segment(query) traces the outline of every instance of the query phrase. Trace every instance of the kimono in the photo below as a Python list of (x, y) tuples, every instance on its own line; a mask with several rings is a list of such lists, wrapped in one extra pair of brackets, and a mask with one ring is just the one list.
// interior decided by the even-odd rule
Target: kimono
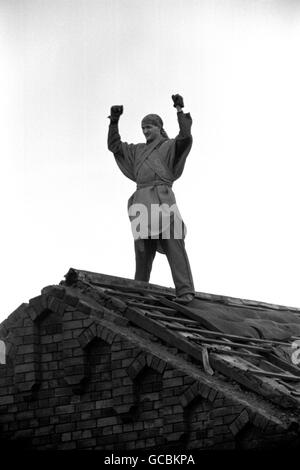
[[(192, 138), (191, 131), (192, 119), (189, 113), (185, 113), (181, 111), (177, 113), (179, 128), (179, 133), (175, 139), (171, 139), (163, 137), (151, 143), (129, 144), (121, 141), (117, 123), (111, 123), (109, 127), (108, 140), (108, 149), (112, 152), (119, 167), (123, 174), (137, 184), (136, 190), (128, 200), (128, 212), (135, 241), (139, 242), (141, 251), (143, 248), (143, 239), (150, 238), (159, 238), (165, 234), (167, 239), (168, 233), (172, 237), (185, 239), (186, 228), (178, 209), (172, 186), (173, 182), (179, 178), (183, 171), (187, 157), (192, 147)], [(137, 209), (142, 206), (146, 208), (149, 218), (140, 220), (142, 227), (137, 231), (136, 216)], [(150, 217), (152, 207), (160, 207), (159, 219)], [(162, 248), (158, 239), (158, 252), (165, 253)]]

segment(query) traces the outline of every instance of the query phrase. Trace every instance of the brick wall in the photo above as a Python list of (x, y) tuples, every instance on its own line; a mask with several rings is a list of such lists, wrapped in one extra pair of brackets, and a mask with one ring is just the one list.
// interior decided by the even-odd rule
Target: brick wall
[(84, 449), (121, 450), (182, 448), (189, 449), (240, 449), (252, 447), (262, 447), (295, 442), (296, 436), (279, 422), (249, 403), (242, 402), (236, 394), (225, 392), (218, 380), (208, 376), (196, 366), (148, 335), (140, 334), (138, 330), (121, 321), (115, 321), (116, 316), (106, 308), (90, 304), (70, 288), (53, 287), (40, 296), (21, 306), (0, 326), (0, 337), (5, 343), (7, 351), (6, 364), (0, 364), (0, 432), (2, 443), (13, 443), (21, 447), (39, 449)]

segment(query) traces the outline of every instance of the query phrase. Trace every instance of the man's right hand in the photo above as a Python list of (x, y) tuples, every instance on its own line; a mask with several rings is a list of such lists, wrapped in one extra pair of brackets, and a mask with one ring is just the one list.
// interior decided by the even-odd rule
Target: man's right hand
[(123, 105), (115, 105), (111, 107), (110, 113), (110, 117), (111, 121), (118, 121), (123, 112)]

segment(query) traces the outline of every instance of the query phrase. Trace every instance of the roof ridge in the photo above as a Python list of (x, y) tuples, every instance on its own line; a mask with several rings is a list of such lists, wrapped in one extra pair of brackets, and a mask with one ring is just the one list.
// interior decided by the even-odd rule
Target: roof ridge
[[(109, 275), (102, 273), (98, 273), (90, 271), (76, 269), (71, 267), (65, 276), (65, 281), (61, 281), (62, 284), (72, 285), (74, 283), (78, 280), (84, 280), (89, 277), (93, 284), (93, 278), (95, 283), (100, 282), (104, 284), (108, 281), (107, 284), (117, 283), (121, 286), (128, 285), (134, 288), (139, 287), (147, 290), (148, 291), (155, 290), (156, 292), (167, 293), (171, 295), (175, 295), (175, 289), (173, 288), (145, 282), (118, 276)], [(296, 312), (300, 312), (300, 308), (281, 305), (268, 302), (254, 300), (222, 295), (207, 293), (196, 291), (196, 298), (204, 300), (223, 303), (228, 305), (252, 308), (258, 308)]]

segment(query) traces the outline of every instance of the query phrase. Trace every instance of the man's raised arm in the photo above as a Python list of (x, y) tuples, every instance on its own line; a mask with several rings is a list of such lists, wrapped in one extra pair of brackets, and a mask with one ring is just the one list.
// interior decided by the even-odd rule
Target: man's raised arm
[(111, 107), (110, 114), (111, 115), (107, 117), (110, 119), (110, 122), (108, 134), (108, 149), (116, 155), (121, 155), (122, 153), (122, 149), (121, 140), (119, 132), (118, 125), (119, 119), (123, 112), (123, 106), (121, 105), (115, 105)]
[(176, 136), (176, 140), (186, 139), (192, 142), (191, 130), (192, 120), (190, 113), (183, 113), (182, 108), (183, 110), (184, 104), (183, 98), (181, 95), (177, 94), (176, 95), (172, 95), (173, 105), (176, 109), (177, 111), (177, 115), (179, 126), (179, 133), (177, 137)]

